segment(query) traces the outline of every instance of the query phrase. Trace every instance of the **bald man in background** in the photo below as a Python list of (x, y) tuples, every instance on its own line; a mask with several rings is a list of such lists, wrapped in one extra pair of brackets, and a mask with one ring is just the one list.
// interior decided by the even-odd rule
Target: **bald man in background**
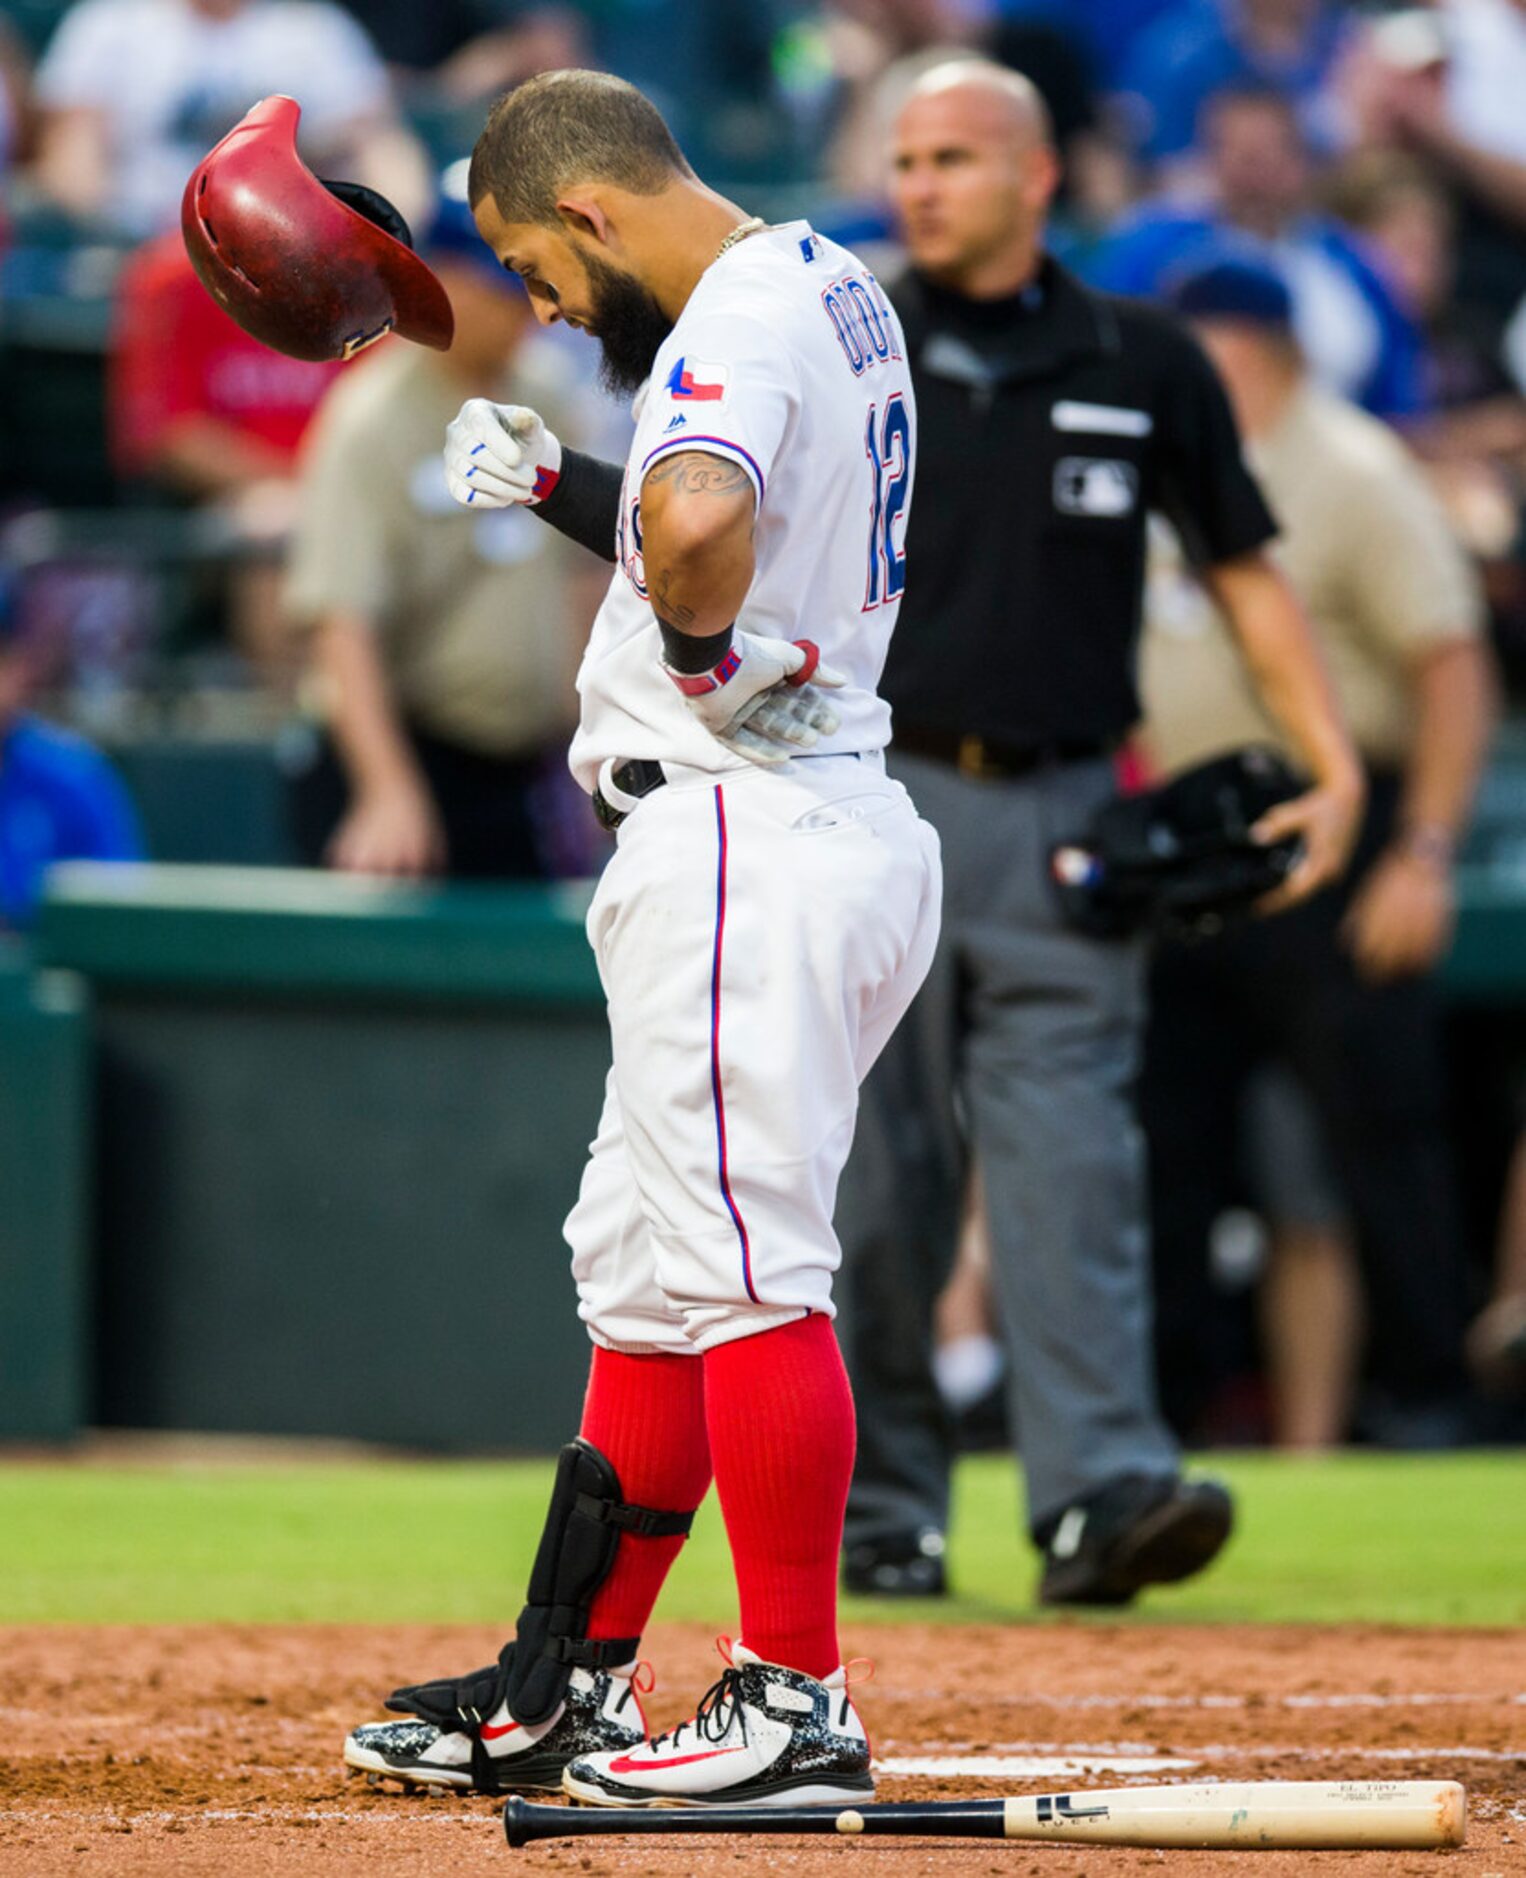
[(1139, 716), (1134, 677), (1149, 509), (1168, 512), (1229, 621), (1255, 687), (1312, 781), (1260, 826), (1266, 840), (1299, 834), (1305, 857), (1282, 891), (1290, 902), (1326, 886), (1343, 868), (1362, 801), (1362, 778), (1297, 601), (1265, 552), (1276, 528), (1246, 467), (1224, 390), (1195, 342), (1159, 311), (1090, 293), (1044, 253), (1044, 224), (1059, 173), (1043, 105), (1025, 78), (989, 64), (959, 61), (923, 76), (895, 124), (893, 190), (912, 267), (889, 289), (905, 328), (919, 411), (917, 493), (908, 527), (905, 600), (882, 686), (895, 711), (891, 764), (944, 839), (944, 942), (925, 988), (867, 1083), (837, 1215), (847, 1277), (846, 1341), (859, 1407), (859, 1456), (849, 1508), (843, 1575), (850, 1589), (891, 1595), (941, 1592), (953, 1439), (931, 1375), (932, 1308), (951, 1266), (971, 1159), (983, 1169), (993, 1270), (1010, 1362), (1010, 1406), (1026, 1478), (1029, 1533), (1044, 1555), (1039, 1597), (1053, 1604), (1126, 1604), (1143, 1586), (1184, 1578), (1214, 1558), (1232, 1526), (1230, 1497), (1217, 1482), (1188, 1478), (1155, 1403), (1142, 1154), (1132, 1103), (1144, 1017), (1141, 945), (1086, 936), (1064, 925), (1047, 872), (1050, 847), (1082, 829), (1115, 789), (1115, 755)]

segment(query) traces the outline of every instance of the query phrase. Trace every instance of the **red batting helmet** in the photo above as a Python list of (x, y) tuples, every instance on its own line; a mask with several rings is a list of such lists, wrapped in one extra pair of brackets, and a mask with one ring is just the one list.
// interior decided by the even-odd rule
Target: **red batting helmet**
[(449, 349), (454, 319), (444, 288), (413, 250), (407, 225), (388, 201), (360, 184), (322, 182), (304, 165), (295, 148), (300, 105), (280, 94), (260, 102), (206, 156), (189, 179), (182, 202), (182, 229), (191, 264), (211, 295), (241, 327), (268, 346), (292, 357), (315, 361), (347, 358), (391, 331), (439, 350)]

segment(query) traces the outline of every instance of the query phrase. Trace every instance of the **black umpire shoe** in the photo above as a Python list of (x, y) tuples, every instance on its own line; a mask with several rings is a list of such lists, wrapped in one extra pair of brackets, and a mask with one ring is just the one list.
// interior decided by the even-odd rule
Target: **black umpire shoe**
[(845, 1548), (841, 1581), (847, 1591), (861, 1595), (888, 1597), (937, 1597), (947, 1594), (944, 1534), (934, 1527), (858, 1543)]
[(1227, 1489), (1216, 1480), (1137, 1476), (1123, 1478), (1063, 1512), (1037, 1535), (1045, 1554), (1038, 1594), (1041, 1604), (1123, 1606), (1147, 1585), (1177, 1582), (1200, 1571), (1220, 1552), (1233, 1526), (1233, 1502)]

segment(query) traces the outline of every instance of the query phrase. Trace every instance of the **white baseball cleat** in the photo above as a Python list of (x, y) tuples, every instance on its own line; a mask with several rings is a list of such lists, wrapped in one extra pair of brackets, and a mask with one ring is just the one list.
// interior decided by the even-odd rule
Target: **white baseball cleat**
[(614, 1807), (835, 1804), (873, 1796), (868, 1736), (849, 1697), (847, 1671), (841, 1667), (823, 1681), (763, 1660), (739, 1643), (733, 1649), (722, 1677), (704, 1696), (693, 1719), (646, 1743), (576, 1758), (567, 1766), (561, 1785), (572, 1801)]
[(361, 1724), (346, 1737), (342, 1754), (347, 1767), (372, 1779), (391, 1778), (407, 1785), (487, 1793), (560, 1790), (563, 1770), (571, 1759), (599, 1750), (626, 1751), (645, 1740), (646, 1726), (638, 1696), (651, 1682), (637, 1683), (635, 1671), (646, 1666), (632, 1663), (614, 1671), (573, 1669), (562, 1705), (548, 1722), (519, 1725), (502, 1702), (483, 1715), (468, 1706), (457, 1710), (460, 1726), (451, 1730), (425, 1718)]

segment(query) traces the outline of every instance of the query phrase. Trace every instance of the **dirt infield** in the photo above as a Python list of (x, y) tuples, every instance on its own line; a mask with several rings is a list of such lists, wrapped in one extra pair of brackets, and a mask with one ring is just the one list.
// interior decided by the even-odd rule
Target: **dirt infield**
[[(878, 1877), (1140, 1873), (1173, 1864), (1197, 1874), (1244, 1871), (1247, 1856), (953, 1841), (579, 1840), (510, 1853), (490, 1800), (410, 1796), (344, 1779), (337, 1750), (348, 1725), (379, 1712), (376, 1696), (394, 1683), (490, 1660), (500, 1639), (481, 1630), (324, 1628), (32, 1629), (0, 1630), (6, 1669), (0, 1689), (0, 1872), (47, 1878), (63, 1873), (304, 1874), (304, 1878), (503, 1874), (510, 1869), (593, 1878), (757, 1868)], [(1094, 1627), (1080, 1624), (1008, 1629), (858, 1629), (846, 1643), (877, 1662), (876, 1680), (861, 1693), (888, 1799), (1053, 1790), (1156, 1780), (1290, 1778), (1458, 1778), (1468, 1785), (1472, 1814), (1467, 1849), (1458, 1853), (1257, 1854), (1251, 1868), (1269, 1878), (1327, 1870), (1357, 1877), (1436, 1872), (1445, 1857), (1476, 1878), (1526, 1871), (1526, 1634), (1505, 1632)], [(655, 1627), (647, 1642), (662, 1679), (647, 1711), (657, 1727), (679, 1720), (714, 1675), (709, 1637), (692, 1627)]]

